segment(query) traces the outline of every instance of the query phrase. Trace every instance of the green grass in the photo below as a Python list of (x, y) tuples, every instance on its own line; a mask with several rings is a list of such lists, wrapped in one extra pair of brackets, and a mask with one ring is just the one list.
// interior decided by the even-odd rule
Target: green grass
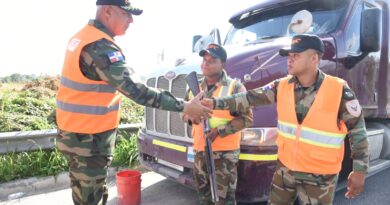
[[(55, 96), (59, 78), (50, 77), (46, 79), (42, 79), (25, 83), (8, 83), (0, 84), (0, 132), (23, 131), (47, 129), (51, 129), (55, 128)], [(11, 153), (0, 156), (0, 183), (35, 176), (46, 176), (55, 175), (68, 169), (65, 157), (55, 148), (51, 150), (40, 150), (29, 152)], [(112, 166), (125, 167), (132, 167), (138, 165), (138, 151), (135, 133), (130, 134), (123, 131), (119, 131)], [(136, 104), (128, 98), (122, 97), (121, 124), (134, 123), (142, 122), (144, 111), (143, 107)]]
[[(0, 89), (0, 132), (25, 131), (33, 130), (52, 129), (56, 127), (55, 122), (55, 110), (56, 106), (55, 101), (55, 93), (53, 84), (50, 80), (46, 87), (35, 87), (32, 85), (23, 86), (18, 84), (16, 85), (4, 85), (1, 87), (5, 87), (8, 89)], [(144, 108), (126, 97), (122, 97), (121, 112), (121, 117), (120, 124), (137, 123), (141, 122), (144, 114)]]
[(18, 84), (3, 84), (0, 90), (0, 132), (22, 131), (33, 130), (37, 130), (55, 128), (54, 118), (55, 108), (55, 99), (54, 101), (55, 91), (45, 87), (33, 87), (28, 84), (24, 85)]
[(135, 166), (138, 165), (138, 154), (137, 139), (137, 135), (135, 134), (130, 134), (130, 135), (124, 132), (120, 132), (114, 153), (114, 158), (112, 164), (112, 166), (117, 167), (126, 167), (130, 168)]
[[(68, 170), (67, 161), (65, 157), (55, 148), (51, 150), (40, 150), (29, 152), (12, 153), (4, 155), (0, 155), (0, 183), (2, 183), (14, 180), (26, 178), (34, 176), (48, 176), (55, 175)], [(121, 131), (118, 138), (112, 164), (113, 167), (124, 167), (131, 168), (138, 165), (138, 155), (137, 140), (136, 134), (129, 134), (123, 131)]]
[(63, 155), (56, 149), (52, 150), (41, 150), (30, 152), (12, 153), (5, 155), (0, 155), (0, 183), (1, 183), (17, 179), (26, 178), (34, 176), (44, 176), (55, 175), (63, 171), (67, 171), (67, 162)]

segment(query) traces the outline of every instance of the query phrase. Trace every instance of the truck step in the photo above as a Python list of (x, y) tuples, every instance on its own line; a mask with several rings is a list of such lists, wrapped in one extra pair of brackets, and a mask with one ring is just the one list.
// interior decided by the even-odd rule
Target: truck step
[(369, 145), (369, 158), (370, 162), (373, 161), (377, 160), (380, 158), (383, 145), (384, 141), (384, 129), (376, 129), (368, 128), (367, 130), (367, 134)]

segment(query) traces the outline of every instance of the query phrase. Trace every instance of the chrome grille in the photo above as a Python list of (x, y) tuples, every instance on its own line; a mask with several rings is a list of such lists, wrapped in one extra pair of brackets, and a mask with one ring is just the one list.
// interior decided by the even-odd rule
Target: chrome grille
[(175, 112), (170, 112), (170, 131), (172, 135), (181, 136), (185, 136), (185, 132), (184, 128), (185, 124), (182, 121), (180, 117), (179, 113)]
[[(168, 113), (169, 112), (158, 109), (156, 109), (155, 112), (155, 120), (156, 126), (155, 124), (156, 130), (157, 132), (164, 133), (168, 133), (168, 117)], [(164, 76), (160, 76), (158, 79), (157, 84), (157, 88), (163, 89), (165, 90), (169, 90), (169, 82)]]
[[(172, 135), (180, 137), (191, 137), (191, 127), (183, 123), (178, 112), (170, 112), (152, 108), (146, 108), (145, 111), (146, 129), (149, 131), (163, 134), (164, 135)], [(175, 97), (180, 98), (184, 98), (187, 90), (187, 85), (185, 80), (186, 74), (180, 74), (173, 80), (169, 81), (163, 76), (158, 77), (156, 82), (156, 78), (151, 78), (147, 80), (147, 85), (155, 88), (167, 90), (171, 92)], [(187, 134), (186, 131), (186, 125), (187, 127)]]
[(188, 135), (191, 139), (192, 137), (192, 126), (187, 125), (187, 137)]
[[(154, 109), (146, 106), (145, 111), (146, 129), (149, 130), (154, 130), (154, 122), (153, 118), (154, 114)], [(156, 87), (156, 78), (151, 78), (147, 80), (146, 84), (150, 87)]]
[(178, 77), (173, 80), (172, 85), (172, 89), (171, 91), (173, 95), (180, 98), (184, 98), (186, 93), (187, 87), (187, 85), (185, 79), (186, 75), (179, 75)]

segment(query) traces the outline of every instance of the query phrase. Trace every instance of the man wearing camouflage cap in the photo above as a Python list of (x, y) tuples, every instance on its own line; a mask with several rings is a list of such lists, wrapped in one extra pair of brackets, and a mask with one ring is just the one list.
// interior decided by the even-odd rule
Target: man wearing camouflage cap
[(134, 71), (126, 65), (125, 58), (120, 48), (115, 44), (114, 37), (120, 35), (124, 35), (129, 26), (133, 21), (133, 15), (140, 15), (143, 11), (132, 6), (128, 0), (97, 0), (97, 6), (96, 19), (92, 20), (71, 39), (67, 48), (60, 84), (57, 95), (57, 123), (59, 130), (57, 141), (58, 149), (67, 157), (69, 164), (69, 173), (71, 181), (72, 195), (74, 204), (105, 204), (108, 196), (106, 185), (107, 169), (111, 162), (120, 116), (120, 93), (142, 105), (173, 111), (181, 112), (193, 115), (196, 120), (201, 117), (208, 117), (209, 109), (200, 105), (199, 99), (202, 93), (194, 98), (191, 102), (184, 102), (177, 99), (168, 92), (156, 90), (136, 81)]
[(323, 73), (318, 67), (324, 51), (324, 44), (316, 35), (294, 35), (290, 48), (282, 49), (278, 52), (283, 56), (288, 56), (288, 76), (274, 81), (262, 88), (222, 98), (206, 99), (201, 103), (215, 109), (227, 109), (231, 111), (242, 111), (251, 107), (276, 103), (278, 116), (278, 134), (276, 142), (278, 149), (278, 162), (276, 171), (273, 177), (269, 204), (278, 205), (293, 204), (297, 196), (302, 204), (332, 204), (338, 177), (344, 154), (344, 140), (347, 133), (350, 139), (353, 163), (353, 169), (348, 178), (348, 185), (345, 197), (353, 198), (359, 195), (363, 190), (365, 178), (368, 167), (368, 144), (364, 118), (358, 101), (355, 95), (344, 80)]
[[(210, 188), (209, 174), (207, 170), (205, 148), (205, 138), (206, 137), (210, 138), (212, 142), (213, 158), (215, 162), (215, 166), (217, 194), (219, 197), (219, 201), (214, 203), (216, 205), (232, 205), (236, 204), (235, 194), (237, 183), (237, 170), (239, 159), (241, 134), (239, 131), (246, 127), (252, 126), (253, 122), (253, 115), (251, 110), (247, 110), (243, 113), (224, 111), (214, 111), (208, 121), (211, 129), (209, 133), (205, 136), (203, 125), (198, 122), (191, 119), (189, 115), (183, 115), (183, 120), (192, 124), (192, 135), (194, 139), (193, 148), (195, 153), (194, 162), (194, 177), (195, 187), (198, 193), (200, 205), (205, 205), (212, 204), (212, 196)], [(201, 66), (202, 73), (204, 77), (199, 86), (204, 92), (205, 97), (211, 97), (228, 96), (237, 93), (247, 91), (242, 83), (229, 77), (226, 73), (224, 69), (227, 57), (227, 53), (223, 47), (217, 44), (211, 43), (205, 49), (200, 51), (199, 54), (203, 59)], [(192, 99), (193, 95), (189, 91), (185, 99)]]

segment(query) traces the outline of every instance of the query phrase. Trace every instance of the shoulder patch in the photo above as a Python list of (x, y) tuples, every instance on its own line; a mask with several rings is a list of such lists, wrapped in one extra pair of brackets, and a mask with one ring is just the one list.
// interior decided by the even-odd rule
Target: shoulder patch
[(350, 114), (355, 117), (359, 117), (361, 113), (362, 108), (361, 107), (357, 99), (352, 100), (348, 101), (345, 104), (346, 108), (349, 113)]
[(116, 51), (112, 52), (107, 53), (107, 57), (108, 57), (111, 63), (119, 62), (120, 61), (124, 61), (124, 58), (122, 54), (120, 53), (122, 52)]
[(73, 38), (69, 43), (67, 49), (72, 52), (76, 50), (76, 49), (79, 45), (81, 41), (80, 39)]

